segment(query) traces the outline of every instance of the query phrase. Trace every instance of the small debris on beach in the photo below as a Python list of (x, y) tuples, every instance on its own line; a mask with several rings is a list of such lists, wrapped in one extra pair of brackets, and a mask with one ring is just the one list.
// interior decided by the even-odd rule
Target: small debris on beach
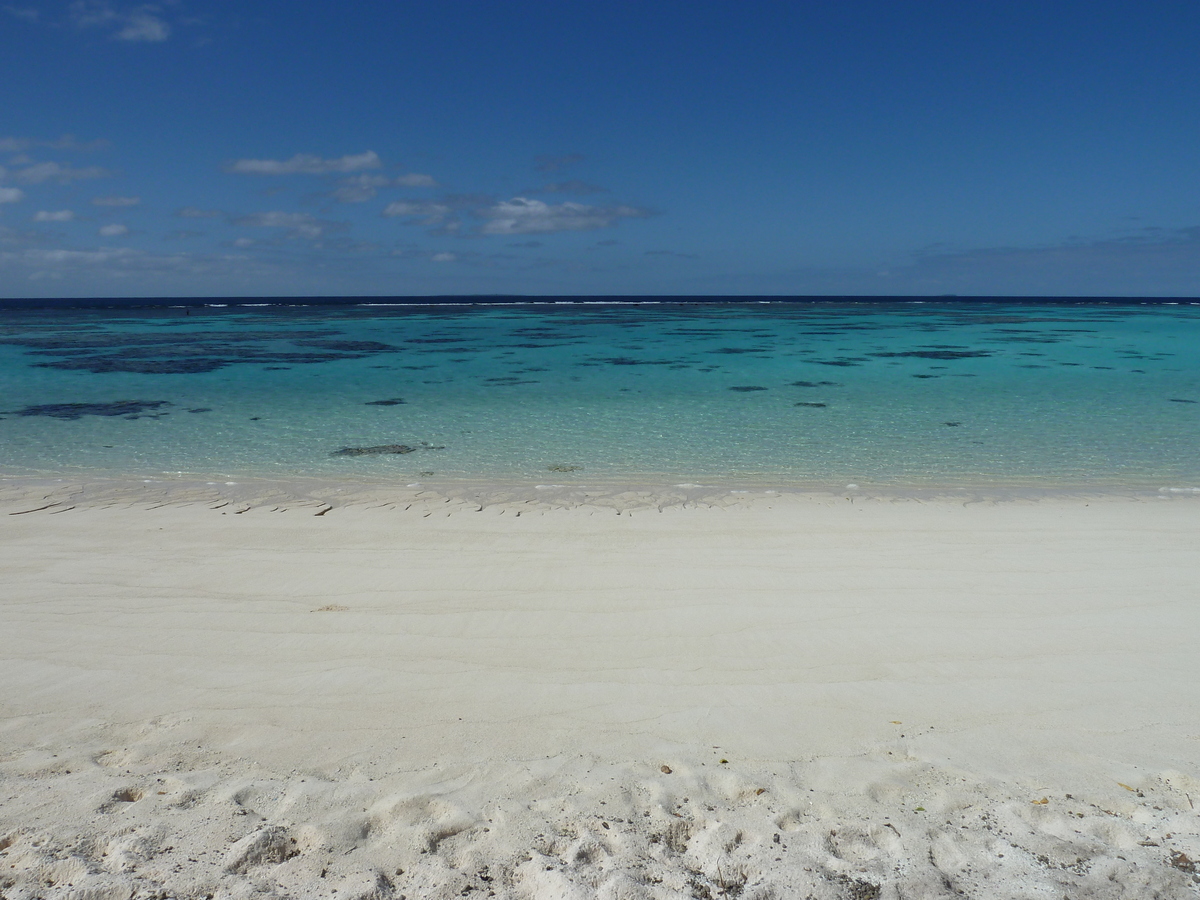
[(1200, 866), (1181, 851), (1176, 851), (1171, 854), (1168, 861), (1169, 865), (1181, 871), (1191, 874), (1195, 874), (1200, 870)]

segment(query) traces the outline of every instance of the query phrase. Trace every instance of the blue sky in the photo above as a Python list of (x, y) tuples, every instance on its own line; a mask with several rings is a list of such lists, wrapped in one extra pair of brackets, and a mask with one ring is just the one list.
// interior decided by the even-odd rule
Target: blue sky
[(0, 0), (0, 296), (548, 294), (837, 294), (1200, 295), (1200, 4), (1177, 2), (836, 3), (530, 2), (157, 2)]

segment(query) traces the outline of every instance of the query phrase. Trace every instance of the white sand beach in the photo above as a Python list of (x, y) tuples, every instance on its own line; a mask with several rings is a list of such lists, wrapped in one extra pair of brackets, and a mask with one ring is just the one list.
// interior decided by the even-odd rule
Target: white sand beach
[(472, 504), (416, 492), (403, 503), (310, 504), (46, 500), (10, 493), (0, 508), (0, 897), (123, 900), (130, 897), (547, 898), (1072, 898), (1200, 897), (1200, 502), (1195, 498), (1052, 498), (998, 502), (761, 494), (732, 505), (575, 505)]

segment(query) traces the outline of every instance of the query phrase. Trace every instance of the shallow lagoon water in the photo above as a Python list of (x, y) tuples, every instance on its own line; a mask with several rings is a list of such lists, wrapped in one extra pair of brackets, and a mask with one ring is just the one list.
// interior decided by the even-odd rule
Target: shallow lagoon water
[[(672, 480), (828, 485), (850, 482), (888, 487), (958, 485), (1148, 487), (1200, 485), (1200, 305), (928, 302), (810, 303), (730, 303), (280, 306), (139, 309), (5, 310), (0, 316), (0, 466), (9, 475), (287, 477), (489, 481)], [(412, 452), (339, 454), (340, 449), (412, 448)]]

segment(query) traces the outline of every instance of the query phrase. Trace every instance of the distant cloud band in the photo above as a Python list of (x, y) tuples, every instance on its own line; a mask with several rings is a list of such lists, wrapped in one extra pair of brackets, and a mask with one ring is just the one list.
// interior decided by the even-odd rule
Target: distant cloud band
[(139, 205), (141, 201), (140, 197), (108, 196), (106, 197), (96, 197), (91, 200), (92, 205), (103, 207), (131, 207)]
[(649, 211), (629, 206), (597, 207), (571, 202), (548, 204), (543, 201), (519, 197), (479, 210), (478, 214), (488, 220), (482, 229), (482, 233), (505, 235), (540, 234), (570, 231), (588, 231), (612, 226), (624, 218), (643, 218), (650, 215)]
[(310, 154), (298, 154), (286, 160), (254, 159), (242, 159), (233, 161), (225, 166), (225, 171), (240, 174), (275, 175), (348, 173), (381, 168), (383, 163), (374, 151), (367, 151), (360, 154), (343, 156), (335, 159), (326, 159)]

